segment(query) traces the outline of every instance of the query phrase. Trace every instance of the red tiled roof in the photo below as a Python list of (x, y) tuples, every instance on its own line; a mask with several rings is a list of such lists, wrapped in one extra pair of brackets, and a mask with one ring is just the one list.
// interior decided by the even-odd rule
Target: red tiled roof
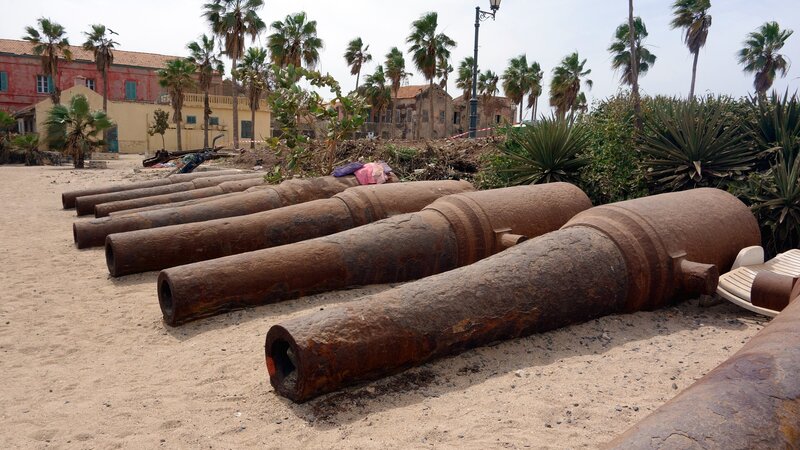
[[(114, 65), (123, 65), (139, 67), (160, 69), (165, 65), (167, 61), (179, 58), (180, 57), (149, 53), (125, 51), (114, 49)], [(24, 55), (35, 56), (29, 42), (21, 40), (0, 39), (0, 54)], [(81, 47), (75, 46), (70, 46), (73, 56), (73, 60), (93, 62), (94, 60), (93, 52), (85, 50)]]
[(418, 95), (430, 87), (427, 84), (425, 85), (419, 85), (401, 86), (398, 91), (396, 99), (409, 99), (414, 98)]

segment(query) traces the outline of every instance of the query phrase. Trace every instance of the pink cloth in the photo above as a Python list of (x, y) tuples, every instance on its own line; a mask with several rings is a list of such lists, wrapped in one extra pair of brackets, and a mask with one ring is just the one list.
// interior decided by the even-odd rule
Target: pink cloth
[(379, 163), (367, 163), (361, 168), (354, 172), (354, 173), (360, 185), (375, 184), (384, 184), (387, 180), (383, 165)]

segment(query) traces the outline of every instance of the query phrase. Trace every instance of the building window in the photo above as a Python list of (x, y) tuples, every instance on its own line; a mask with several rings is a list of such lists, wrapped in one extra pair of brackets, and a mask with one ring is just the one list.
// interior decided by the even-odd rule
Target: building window
[(439, 118), (439, 123), (445, 123), (445, 119), (446, 117), (445, 111), (440, 111)]
[(36, 80), (36, 85), (37, 93), (45, 94), (54, 92), (53, 91), (54, 86), (52, 77), (48, 75), (37, 75)]
[(241, 131), (240, 129), (241, 138), (252, 139), (253, 139), (253, 125), (251, 121), (241, 121)]
[(427, 123), (429, 119), (428, 115), (428, 111), (427, 110), (423, 110), (422, 113), (422, 123)]
[(93, 91), (96, 90), (96, 86), (95, 79), (91, 79), (87, 78), (85, 81), (85, 86)]
[(189, 125), (193, 125), (197, 123), (197, 117), (193, 115), (188, 115), (186, 118), (186, 124)]
[(137, 100), (137, 81), (125, 81), (125, 100)]
[(211, 116), (209, 118), (209, 125), (212, 126), (218, 126), (219, 124), (219, 117)]
[(495, 118), (495, 123), (498, 124), (501, 122), (501, 117), (500, 115), (496, 115)]
[(459, 111), (455, 111), (453, 114), (453, 124), (460, 124), (461, 120), (461, 114)]
[(0, 72), (0, 92), (7, 92), (8, 90), (8, 79), (7, 72), (1, 71)]

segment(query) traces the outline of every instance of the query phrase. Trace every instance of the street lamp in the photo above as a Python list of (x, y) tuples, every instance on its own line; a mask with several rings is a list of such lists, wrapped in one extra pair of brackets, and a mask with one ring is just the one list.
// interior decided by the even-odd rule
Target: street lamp
[(499, 9), (501, 0), (490, 0), (490, 6), (491, 12), (482, 11), (480, 7), (476, 7), (475, 26), (474, 55), (472, 85), (472, 95), (470, 101), (470, 115), (469, 138), (474, 139), (477, 135), (478, 115), (477, 108), (478, 104), (477, 93), (478, 63), (478, 43), (480, 22), (486, 20), (491, 17), (494, 21), (496, 12)]

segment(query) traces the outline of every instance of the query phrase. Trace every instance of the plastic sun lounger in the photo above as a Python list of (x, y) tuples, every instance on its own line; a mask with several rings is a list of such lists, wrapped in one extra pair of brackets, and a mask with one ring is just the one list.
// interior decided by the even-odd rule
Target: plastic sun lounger
[(753, 282), (757, 273), (763, 271), (768, 271), (783, 275), (795, 277), (800, 276), (800, 250), (795, 249), (779, 254), (765, 263), (763, 247), (755, 246), (741, 250), (734, 263), (731, 271), (720, 276), (717, 291), (719, 295), (737, 305), (754, 312), (771, 317), (775, 316), (780, 312), (753, 305), (750, 300)]

